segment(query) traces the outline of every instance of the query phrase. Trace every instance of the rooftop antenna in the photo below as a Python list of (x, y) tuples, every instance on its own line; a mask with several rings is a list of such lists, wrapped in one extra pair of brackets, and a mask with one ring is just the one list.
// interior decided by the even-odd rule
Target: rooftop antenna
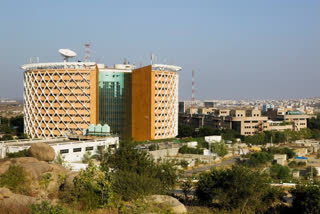
[(195, 90), (194, 85), (195, 87), (194, 76), (195, 72), (196, 71), (192, 70), (192, 92), (191, 103), (191, 107), (194, 108), (195, 102)]
[(155, 54), (151, 54), (151, 66), (153, 64), (155, 56), (153, 55)]
[(90, 60), (90, 45), (91, 44), (87, 43), (85, 45), (85, 62), (91, 61)]
[(77, 54), (73, 51), (69, 49), (59, 49), (59, 53), (64, 57), (64, 62), (68, 62), (68, 59), (76, 56)]

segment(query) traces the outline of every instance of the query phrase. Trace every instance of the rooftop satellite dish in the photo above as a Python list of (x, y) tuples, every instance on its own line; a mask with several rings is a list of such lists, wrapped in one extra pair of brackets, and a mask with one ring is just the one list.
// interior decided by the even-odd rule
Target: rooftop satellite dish
[(59, 53), (64, 57), (64, 61), (68, 61), (68, 59), (76, 56), (77, 54), (73, 51), (69, 49), (59, 49)]

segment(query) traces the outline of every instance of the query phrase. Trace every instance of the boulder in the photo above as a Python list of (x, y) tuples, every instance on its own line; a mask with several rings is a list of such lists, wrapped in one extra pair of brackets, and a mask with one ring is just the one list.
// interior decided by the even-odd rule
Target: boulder
[[(76, 175), (78, 173), (73, 173), (69, 170), (60, 165), (43, 161), (39, 161), (39, 160), (33, 157), (23, 157), (19, 158), (11, 158), (4, 160), (0, 160), (0, 175), (8, 170), (9, 167), (13, 165), (19, 166), (23, 168), (26, 178), (26, 184), (32, 196), (43, 197), (51, 199), (58, 198), (59, 191), (62, 185), (66, 185), (65, 183), (68, 178), (72, 183), (73, 178), (71, 178), (74, 174)], [(7, 192), (10, 190), (0, 188), (0, 200), (6, 199), (11, 192)], [(46, 187), (43, 186), (42, 182), (46, 174), (50, 174), (50, 181)], [(0, 214), (2, 213), (0, 210)]]
[(30, 210), (29, 209), (31, 204), (36, 202), (36, 199), (32, 197), (23, 195), (15, 194), (11, 193), (13, 194), (11, 196), (7, 198), (2, 198), (4, 199), (0, 200), (0, 213), (17, 214), (28, 214)]
[(4, 173), (8, 170), (10, 165), (11, 165), (11, 161), (7, 160), (5, 161), (0, 161), (0, 175)]
[(38, 162), (40, 161), (36, 158), (32, 157), (21, 157), (17, 158), (13, 158), (12, 157), (11, 162), (15, 164), (32, 163)]
[(43, 161), (39, 161), (37, 162), (29, 163), (25, 163), (19, 164), (24, 170), (27, 174), (33, 180), (40, 180), (45, 173), (53, 171), (52, 170), (52, 169), (48, 163)]
[(33, 143), (29, 149), (29, 151), (32, 157), (34, 157), (41, 161), (53, 161), (55, 157), (55, 152), (53, 148), (49, 145), (45, 143)]
[(14, 194), (7, 188), (0, 188), (0, 196), (2, 196), (4, 198), (8, 198)]
[(183, 213), (187, 213), (187, 210), (185, 206), (177, 199), (173, 197), (166, 195), (151, 195), (146, 198), (147, 201), (154, 204), (159, 206), (160, 207), (166, 207), (170, 208), (173, 213), (179, 214)]

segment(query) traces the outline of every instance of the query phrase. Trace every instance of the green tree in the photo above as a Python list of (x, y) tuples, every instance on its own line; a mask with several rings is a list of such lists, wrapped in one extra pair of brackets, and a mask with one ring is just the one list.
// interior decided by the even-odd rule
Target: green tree
[(316, 118), (310, 118), (310, 121), (309, 119), (307, 126), (308, 124), (308, 128), (312, 129), (316, 129), (320, 130), (320, 114), (318, 114)]
[(203, 149), (199, 148), (195, 148), (189, 147), (186, 145), (185, 145), (180, 148), (179, 149), (179, 153), (184, 154), (203, 154)]
[(270, 199), (272, 197), (267, 197), (271, 190), (266, 176), (257, 171), (252, 170), (241, 166), (234, 166), (230, 169), (221, 169), (223, 170), (212, 169), (211, 172), (201, 174), (198, 182), (196, 185), (196, 189), (195, 194), (199, 200), (209, 205), (219, 207), (230, 212), (234, 212), (237, 213), (262, 213), (275, 201)]
[(74, 183), (74, 189), (73, 193), (75, 200), (80, 202), (85, 208), (90, 209), (109, 206), (113, 198), (113, 194), (111, 186), (111, 181), (112, 183), (111, 177), (107, 171), (101, 171), (98, 167), (94, 165), (92, 161), (89, 161), (88, 167), (84, 170), (81, 170), (78, 176), (75, 177), (73, 181)]
[(272, 178), (281, 179), (285, 179), (289, 177), (290, 173), (290, 169), (286, 166), (282, 166), (278, 164), (275, 164), (270, 167), (270, 174)]
[(311, 177), (315, 178), (317, 175), (317, 169), (315, 167), (311, 166), (310, 166), (306, 168), (305, 178), (308, 179), (312, 178)]
[(271, 153), (272, 154), (286, 154), (288, 159), (290, 159), (294, 157), (296, 155), (293, 149), (286, 147), (281, 147), (283, 148), (277, 147), (270, 147), (266, 149), (262, 149), (263, 152)]
[(265, 136), (264, 133), (260, 133), (250, 136), (245, 136), (245, 141), (247, 144), (256, 145), (263, 145), (267, 143), (265, 140)]
[(189, 137), (193, 135), (194, 131), (194, 130), (191, 126), (185, 125), (180, 125), (179, 123), (178, 130), (178, 137)]
[(312, 138), (318, 140), (320, 139), (320, 130), (316, 129), (313, 129), (312, 132)]
[(320, 212), (320, 188), (317, 186), (312, 186), (314, 185), (308, 186), (304, 186), (300, 185), (290, 191), (293, 197), (292, 208), (291, 212), (293, 213), (302, 214), (319, 214)]
[(214, 153), (218, 154), (221, 157), (223, 157), (228, 153), (227, 146), (222, 142), (218, 143), (212, 143), (211, 146), (211, 152)]
[(227, 140), (229, 140), (235, 142), (236, 138), (240, 138), (241, 137), (240, 133), (234, 130), (230, 129), (224, 129), (220, 131), (222, 132), (221, 133), (222, 139)]
[(113, 178), (114, 176), (113, 188), (116, 193), (125, 200), (135, 199), (150, 194), (164, 193), (169, 191), (176, 183), (177, 172), (174, 162), (164, 161), (155, 162), (151, 156), (147, 152), (138, 150), (132, 144), (129, 143), (123, 144), (113, 153), (105, 152), (105, 157), (102, 163), (103, 170), (108, 171), (113, 168)]
[(249, 163), (250, 166), (256, 167), (267, 164), (267, 163), (272, 161), (273, 159), (273, 154), (272, 154), (265, 152), (255, 152), (257, 153), (252, 153), (247, 155), (249, 159), (248, 163)]
[(282, 143), (286, 141), (286, 136), (284, 132), (277, 131), (276, 133), (275, 131), (274, 138), (274, 143)]
[(202, 137), (214, 135), (220, 134), (220, 131), (216, 129), (214, 129), (210, 127), (203, 127), (202, 129), (201, 127), (196, 135), (196, 137)]

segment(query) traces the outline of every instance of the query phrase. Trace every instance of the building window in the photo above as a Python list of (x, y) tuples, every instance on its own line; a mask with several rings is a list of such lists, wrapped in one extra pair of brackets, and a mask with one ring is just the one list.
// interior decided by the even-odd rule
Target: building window
[(86, 149), (84, 150), (88, 151), (92, 151), (93, 149), (93, 147), (86, 147)]
[(64, 150), (60, 150), (60, 154), (64, 154), (69, 153), (69, 150), (67, 149), (62, 149)]
[(74, 147), (73, 152), (81, 152), (81, 148), (75, 148)]

